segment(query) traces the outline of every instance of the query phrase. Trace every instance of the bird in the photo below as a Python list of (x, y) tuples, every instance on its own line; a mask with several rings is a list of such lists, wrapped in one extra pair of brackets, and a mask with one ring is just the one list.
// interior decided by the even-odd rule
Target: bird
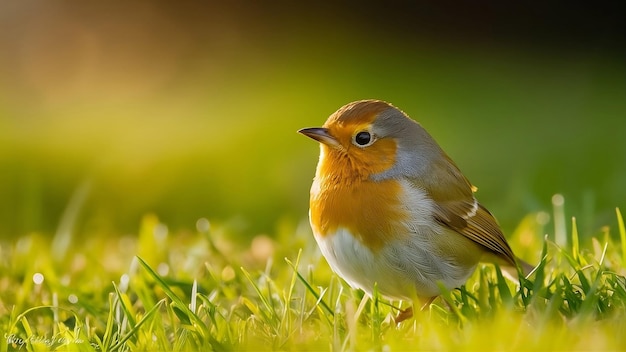
[[(375, 286), (381, 295), (389, 299), (410, 301), (414, 304), (423, 303), (422, 309), (430, 305), (441, 292), (440, 283), (450, 290), (460, 287), (466, 282), (480, 262), (494, 262), (516, 277), (519, 269), (526, 276), (534, 267), (515, 256), (495, 218), (474, 196), (477, 188), (470, 183), (454, 162), (422, 126), (402, 111), (385, 101), (369, 99), (356, 101), (345, 105), (329, 116), (322, 127), (302, 128), (298, 132), (320, 143), (319, 159), (310, 191), (309, 218), (312, 231), (319, 248), (332, 270), (354, 288), (361, 289), (371, 297)], [(412, 304), (394, 319), (398, 323), (413, 316)]]

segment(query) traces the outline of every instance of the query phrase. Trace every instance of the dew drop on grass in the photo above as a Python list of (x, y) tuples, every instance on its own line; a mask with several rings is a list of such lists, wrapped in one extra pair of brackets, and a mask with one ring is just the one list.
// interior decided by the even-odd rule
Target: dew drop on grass
[(44, 275), (40, 273), (35, 273), (33, 276), (33, 282), (37, 285), (41, 285), (43, 283), (44, 279)]
[(199, 218), (196, 223), (196, 227), (197, 231), (202, 233), (206, 233), (210, 231), (210, 223), (208, 219), (204, 218)]
[(263, 235), (259, 235), (254, 237), (251, 244), (251, 253), (254, 258), (258, 261), (264, 262), (273, 254), (274, 250), (274, 245), (272, 240), (269, 236)]
[(168, 264), (161, 262), (157, 267), (157, 271), (159, 275), (163, 276), (167, 276), (169, 273), (170, 268)]
[(552, 198), (552, 202), (554, 206), (563, 206), (564, 204), (564, 199), (563, 195), (559, 194), (554, 194)]
[(74, 294), (70, 294), (68, 297), (68, 301), (73, 304), (76, 304), (78, 301), (78, 297)]
[(539, 211), (536, 216), (536, 220), (539, 225), (543, 226), (547, 225), (550, 219), (550, 217), (549, 213), (543, 211)]
[(235, 277), (235, 273), (234, 269), (230, 266), (225, 266), (222, 271), (221, 274), (223, 282), (224, 281), (229, 281), (234, 279)]

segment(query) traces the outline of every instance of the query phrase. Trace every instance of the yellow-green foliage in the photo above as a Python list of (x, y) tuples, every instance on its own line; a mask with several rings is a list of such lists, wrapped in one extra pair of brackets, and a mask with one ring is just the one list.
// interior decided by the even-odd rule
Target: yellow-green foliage
[[(45, 239), (32, 235), (2, 245), (2, 278), (0, 282), (0, 327), (4, 337), (0, 351), (27, 350), (117, 350), (401, 350), (625, 350), (626, 343), (622, 335), (626, 328), (625, 252), (616, 239), (626, 237), (620, 211), (616, 222), (590, 241), (581, 241), (577, 251), (558, 246), (547, 236), (543, 241), (537, 221), (545, 222), (545, 214), (530, 216), (521, 223), (512, 240), (513, 247), (538, 264), (534, 273), (519, 286), (504, 279), (497, 267), (481, 265), (463, 288), (445, 292), (427, 309), (397, 326), (393, 319), (400, 307), (407, 308), (407, 302), (389, 302), (376, 295), (372, 299), (349, 287), (331, 272), (319, 254), (305, 222), (296, 226), (283, 224), (273, 238), (260, 234), (246, 247), (227, 240), (228, 229), (200, 219), (196, 233), (169, 234), (166, 227), (153, 215), (145, 216), (138, 236), (118, 239), (90, 238), (85, 246), (73, 248), (62, 259), (50, 257)], [(577, 243), (577, 227), (570, 230), (573, 243)], [(525, 235), (537, 240), (524, 242)]]

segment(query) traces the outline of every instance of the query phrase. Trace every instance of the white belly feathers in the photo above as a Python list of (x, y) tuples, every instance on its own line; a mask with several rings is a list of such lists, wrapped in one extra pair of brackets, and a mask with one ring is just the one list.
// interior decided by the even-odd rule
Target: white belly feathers
[[(371, 295), (376, 282), (381, 294), (390, 298), (401, 299), (411, 299), (415, 296), (426, 298), (439, 295), (438, 280), (449, 288), (460, 287), (473, 272), (475, 266), (470, 268), (455, 265), (453, 257), (448, 260), (442, 258), (442, 254), (434, 243), (446, 242), (448, 236), (453, 242), (460, 235), (439, 225), (432, 216), (432, 203), (425, 195), (424, 191), (414, 187), (404, 179), (401, 183), (407, 198), (402, 201), (414, 216), (404, 226), (409, 233), (389, 242), (382, 248), (374, 252), (367, 247), (345, 228), (338, 228), (335, 233), (322, 236), (318, 232), (314, 234), (321, 251), (333, 270), (349, 283), (352, 287), (359, 288)], [(433, 236), (438, 236), (439, 240), (433, 240)]]

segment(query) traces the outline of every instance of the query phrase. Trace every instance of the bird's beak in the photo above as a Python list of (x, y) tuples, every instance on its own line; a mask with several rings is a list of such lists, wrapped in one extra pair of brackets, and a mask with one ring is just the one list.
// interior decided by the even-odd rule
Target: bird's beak
[(305, 128), (297, 131), (306, 136), (326, 145), (335, 148), (340, 149), (342, 148), (341, 144), (337, 140), (337, 139), (330, 134), (327, 128)]

